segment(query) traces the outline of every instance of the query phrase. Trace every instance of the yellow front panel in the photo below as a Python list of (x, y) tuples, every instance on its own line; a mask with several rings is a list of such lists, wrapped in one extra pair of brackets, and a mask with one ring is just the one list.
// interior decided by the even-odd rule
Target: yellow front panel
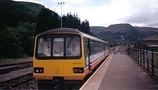
[(74, 67), (84, 67), (84, 64), (83, 59), (73, 59), (75, 60), (71, 59), (72, 60), (68, 59), (70, 60), (64, 59), (66, 60), (62, 60), (56, 59), (58, 60), (34, 60), (33, 66), (36, 67), (43, 67), (44, 69), (44, 73), (34, 73), (35, 78), (38, 79), (52, 79), (54, 77), (64, 77), (65, 80), (79, 80), (84, 78), (84, 73), (74, 73), (73, 70)]

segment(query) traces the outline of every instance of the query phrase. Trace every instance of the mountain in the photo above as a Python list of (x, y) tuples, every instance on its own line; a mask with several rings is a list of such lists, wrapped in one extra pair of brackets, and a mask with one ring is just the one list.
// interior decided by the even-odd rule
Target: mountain
[(103, 32), (108, 28), (101, 26), (91, 26), (90, 29), (90, 31), (96, 34)]
[(107, 27), (98, 26), (94, 26), (90, 27), (90, 31), (95, 34), (99, 37), (104, 39), (113, 44), (116, 43), (114, 44), (127, 43), (133, 43), (137, 41), (139, 37), (140, 38), (143, 39), (143, 38), (154, 35), (157, 33), (158, 33), (158, 28), (142, 27), (133, 27), (132, 25), (128, 24), (124, 23), (126, 24), (114, 24)]
[(143, 34), (145, 34), (143, 35), (147, 37), (153, 35), (158, 34), (157, 31), (158, 33), (158, 28), (146, 27), (134, 27), (135, 29), (139, 31)]
[(113, 24), (115, 25), (110, 25), (107, 29), (106, 31), (111, 31), (109, 32), (116, 33), (121, 32), (123, 32), (121, 33), (126, 32), (134, 29), (133, 28), (130, 24)]

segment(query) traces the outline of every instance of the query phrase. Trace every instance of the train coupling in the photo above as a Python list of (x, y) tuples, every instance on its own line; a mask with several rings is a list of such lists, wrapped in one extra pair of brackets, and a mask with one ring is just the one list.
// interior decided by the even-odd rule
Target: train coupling
[(65, 82), (64, 83), (64, 78), (62, 77), (53, 77), (53, 82), (52, 80), (53, 87), (54, 89), (61, 88), (64, 86)]

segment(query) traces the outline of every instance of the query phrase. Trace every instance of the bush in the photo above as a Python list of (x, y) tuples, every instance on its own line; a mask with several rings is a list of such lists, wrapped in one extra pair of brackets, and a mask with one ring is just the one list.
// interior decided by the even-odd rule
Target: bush
[(34, 36), (35, 24), (29, 24), (28, 22), (24, 23), (25, 22), (19, 22), (16, 28), (5, 26), (0, 33), (0, 42), (1, 40), (0, 47), (0, 58), (17, 58), (25, 56), (32, 56), (33, 52), (33, 46)]

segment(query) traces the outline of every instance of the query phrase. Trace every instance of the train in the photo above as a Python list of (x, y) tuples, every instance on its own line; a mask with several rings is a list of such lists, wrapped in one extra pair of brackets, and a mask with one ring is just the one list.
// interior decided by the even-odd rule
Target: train
[(77, 29), (69, 28), (57, 28), (50, 30), (46, 31), (39, 34), (35, 37), (34, 51), (33, 58), (33, 66), (34, 70), (33, 71), (33, 75), (38, 82), (38, 86), (39, 88), (43, 88), (50, 87), (47, 85), (52, 84), (49, 86), (56, 84), (67, 83), (74, 83), (83, 81), (97, 66), (98, 65), (109, 55), (109, 46), (107, 41), (98, 38), (82, 32)]

